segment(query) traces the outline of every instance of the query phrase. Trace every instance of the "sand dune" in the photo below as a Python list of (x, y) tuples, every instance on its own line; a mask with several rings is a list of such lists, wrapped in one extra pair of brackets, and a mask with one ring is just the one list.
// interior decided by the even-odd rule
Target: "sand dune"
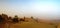
[(24, 23), (19, 24), (21, 23), (12, 24), (11, 23), (10, 28), (55, 28), (55, 26), (54, 25), (50, 25), (43, 23), (39, 23), (27, 22), (22, 22)]

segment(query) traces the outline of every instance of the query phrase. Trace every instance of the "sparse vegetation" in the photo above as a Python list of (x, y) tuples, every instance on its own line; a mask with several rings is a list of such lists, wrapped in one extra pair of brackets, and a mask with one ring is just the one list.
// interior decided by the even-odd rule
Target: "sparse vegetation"
[[(2, 27), (10, 28), (57, 28), (57, 25), (53, 23), (49, 23), (47, 24), (46, 22), (44, 23), (45, 22), (41, 23), (42, 22), (38, 23), (40, 22), (35, 22), (39, 20), (35, 20), (33, 17), (29, 18), (23, 17), (25, 18), (20, 18), (17, 16), (13, 17), (15, 18), (9, 17), (5, 14), (1, 14), (3, 15), (0, 15), (0, 20), (2, 19), (4, 20), (0, 21), (1, 22), (3, 21), (2, 25), (4, 22), (4, 26)], [(18, 20), (19, 19), (21, 20)], [(10, 20), (10, 21), (9, 22), (9, 20)], [(16, 23), (16, 21), (17, 21), (17, 22)], [(27, 21), (27, 22), (26, 23), (26, 21)], [(6, 23), (7, 23), (7, 24), (6, 25)], [(0, 27), (1, 27), (1, 26), (0, 25)], [(6, 27), (6, 26), (7, 26), (8, 27)]]

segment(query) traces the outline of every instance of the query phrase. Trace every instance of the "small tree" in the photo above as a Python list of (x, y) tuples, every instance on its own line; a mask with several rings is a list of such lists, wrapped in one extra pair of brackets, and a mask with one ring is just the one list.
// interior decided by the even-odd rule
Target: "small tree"
[(14, 24), (16, 22), (18, 22), (18, 16), (16, 14), (13, 19)]
[(33, 19), (33, 16), (30, 17)]

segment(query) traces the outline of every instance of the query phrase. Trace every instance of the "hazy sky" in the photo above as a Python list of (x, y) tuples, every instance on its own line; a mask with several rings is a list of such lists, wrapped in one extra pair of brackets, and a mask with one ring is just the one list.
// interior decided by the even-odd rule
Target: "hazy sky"
[(4, 13), (9, 15), (12, 16), (16, 15), (21, 16), (29, 16), (42, 17), (55, 18), (59, 18), (60, 16), (60, 0), (0, 0), (0, 13)]

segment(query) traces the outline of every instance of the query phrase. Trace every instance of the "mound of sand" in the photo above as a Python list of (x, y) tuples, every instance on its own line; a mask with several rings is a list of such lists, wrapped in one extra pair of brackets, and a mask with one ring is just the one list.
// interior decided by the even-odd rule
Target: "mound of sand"
[(12, 24), (11, 23), (10, 28), (55, 28), (54, 25), (44, 24), (46, 23), (40, 23), (28, 22), (22, 22), (24, 23), (19, 24), (21, 23)]

